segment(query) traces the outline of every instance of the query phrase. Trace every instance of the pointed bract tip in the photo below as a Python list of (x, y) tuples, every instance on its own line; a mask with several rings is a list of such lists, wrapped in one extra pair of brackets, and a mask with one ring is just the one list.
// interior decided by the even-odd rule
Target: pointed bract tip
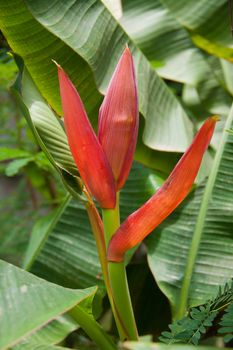
[(130, 52), (131, 54), (131, 51), (128, 45), (128, 43), (126, 43), (124, 51)]
[(62, 69), (62, 67), (53, 59), (50, 60), (60, 69)]
[(134, 66), (133, 58), (130, 50), (127, 46), (124, 50), (118, 62), (108, 87), (107, 92), (101, 107), (99, 115), (98, 133), (98, 137), (112, 170), (117, 188), (118, 191), (122, 188), (128, 176), (131, 166), (136, 145), (138, 130), (139, 119), (137, 90)]
[(216, 115), (209, 117), (216, 122), (220, 121), (221, 120), (220, 116)]
[(126, 43), (126, 46), (122, 54), (122, 56), (128, 55), (128, 56), (132, 57), (132, 54), (130, 49)]

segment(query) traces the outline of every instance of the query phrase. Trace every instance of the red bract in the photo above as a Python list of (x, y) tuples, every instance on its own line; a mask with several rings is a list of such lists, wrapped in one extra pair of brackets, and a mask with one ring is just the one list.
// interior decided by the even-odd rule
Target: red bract
[(58, 72), (60, 87), (60, 91), (64, 116), (64, 122), (70, 149), (84, 183), (87, 188), (99, 203), (102, 208), (114, 208), (116, 203), (116, 190), (113, 175), (109, 163), (89, 121), (80, 97), (72, 83), (59, 65), (58, 67)]
[(113, 236), (109, 244), (108, 251), (108, 260), (110, 261), (119, 262), (123, 260), (125, 252), (139, 243), (154, 229), (181, 203), (188, 194), (195, 179), (201, 163), (203, 155), (208, 146), (212, 136), (216, 122), (219, 119), (216, 117), (208, 118), (196, 135), (192, 143), (161, 188), (140, 208), (128, 217)]
[(112, 169), (117, 188), (118, 191), (121, 187), (122, 188), (128, 176), (131, 167), (137, 139), (139, 118), (137, 92), (134, 68), (133, 60), (129, 48), (126, 48), (121, 57), (110, 83), (99, 114), (99, 123), (98, 134), (99, 140), (103, 148)]
[(130, 170), (136, 145), (139, 119), (138, 112), (138, 105), (136, 83), (132, 55), (127, 47), (121, 57), (113, 76), (108, 89), (99, 114), (99, 141), (97, 138), (89, 121), (80, 97), (72, 83), (59, 65), (58, 72), (60, 87), (60, 91), (64, 116), (65, 127), (70, 148), (72, 154), (85, 185), (89, 191), (96, 199), (102, 208), (111, 209), (115, 207), (116, 201), (116, 191), (120, 189), (124, 184)]

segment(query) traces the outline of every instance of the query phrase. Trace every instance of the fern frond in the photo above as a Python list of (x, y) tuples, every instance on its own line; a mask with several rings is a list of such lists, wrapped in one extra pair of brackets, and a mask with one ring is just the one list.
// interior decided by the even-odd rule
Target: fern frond
[(233, 339), (233, 300), (232, 300), (231, 304), (229, 304), (225, 311), (225, 312), (220, 322), (219, 321), (220, 328), (218, 331), (218, 333), (224, 335), (224, 342), (228, 343), (230, 341)]
[(179, 343), (187, 343), (197, 345), (202, 335), (206, 333), (207, 327), (212, 326), (214, 320), (218, 313), (217, 311), (212, 311), (209, 304), (194, 308), (191, 309), (189, 315), (180, 320), (177, 321), (170, 325), (169, 326), (171, 332), (163, 332), (159, 340), (168, 344)]
[(191, 308), (188, 315), (182, 319), (175, 322), (169, 326), (170, 331), (163, 332), (159, 340), (163, 342), (168, 344), (179, 343), (187, 343), (197, 345), (202, 337), (213, 324), (214, 321), (220, 312), (227, 308), (226, 313), (220, 322), (223, 322), (222, 326), (222, 333), (226, 334), (225, 338), (229, 341), (233, 338), (230, 338), (233, 333), (233, 281), (226, 283), (224, 287), (220, 287), (218, 292), (215, 298), (208, 300), (205, 304), (195, 308)]
[(219, 311), (225, 309), (233, 300), (233, 278), (231, 281), (226, 283), (224, 287), (219, 287), (219, 289), (218, 293), (216, 297), (210, 301), (212, 310)]

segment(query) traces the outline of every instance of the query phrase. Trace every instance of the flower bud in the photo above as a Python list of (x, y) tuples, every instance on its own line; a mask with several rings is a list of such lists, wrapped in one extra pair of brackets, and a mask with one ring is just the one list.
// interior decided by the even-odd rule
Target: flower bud
[(64, 116), (64, 123), (70, 149), (79, 172), (87, 189), (96, 199), (99, 203), (101, 207), (107, 209), (115, 207), (116, 199), (116, 191), (113, 174), (103, 150), (99, 142), (89, 121), (80, 97), (71, 81), (60, 66), (58, 66), (58, 74), (60, 86), (60, 91)]
[(138, 244), (168, 216), (184, 199), (188, 194), (196, 177), (198, 171), (205, 151), (208, 147), (213, 133), (216, 122), (219, 119), (216, 117), (212, 117), (207, 119), (196, 135), (192, 143), (175, 167), (171, 174), (158, 191), (140, 208), (129, 216), (119, 228), (113, 236), (109, 244), (108, 251), (108, 260), (110, 261), (119, 262), (123, 260), (126, 251)]
[(133, 59), (128, 46), (124, 51), (118, 63), (110, 83), (99, 113), (98, 137), (112, 170), (114, 177), (117, 189), (118, 190), (122, 188), (128, 176), (131, 166), (136, 145), (137, 139), (139, 119), (137, 91)]

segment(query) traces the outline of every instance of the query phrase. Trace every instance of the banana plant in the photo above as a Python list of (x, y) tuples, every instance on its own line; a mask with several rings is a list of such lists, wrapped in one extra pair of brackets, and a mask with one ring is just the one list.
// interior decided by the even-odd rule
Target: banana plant
[[(209, 87), (204, 86), (204, 74), (210, 73), (210, 64), (214, 65), (221, 58), (231, 60), (225, 49), (224, 55), (215, 42), (215, 60), (210, 61), (199, 50), (206, 45), (206, 53), (212, 53), (211, 37), (202, 30), (202, 22), (185, 16), (182, 10), (186, 6), (181, 0), (175, 10), (171, 1), (145, 2), (141, 16), (146, 17), (148, 8), (158, 14), (163, 10), (166, 14), (165, 18), (172, 18), (172, 26), (189, 38), (189, 45), (196, 45), (192, 53), (202, 64), (197, 78), (193, 71), (184, 79), (180, 70), (171, 74), (171, 59), (162, 68), (144, 44), (147, 36), (134, 35), (131, 24), (130, 11), (136, 11), (142, 2), (126, 1), (123, 5), (123, 16), (119, 21), (101, 1), (54, 1), (50, 3), (27, 0), (14, 0), (14, 6), (0, 1), (0, 26), (13, 51), (20, 70), (20, 75), (12, 90), (32, 131), (37, 142), (60, 177), (68, 194), (61, 206), (36, 226), (24, 261), (24, 268), (43, 278), (53, 281), (57, 286), (47, 286), (61, 295), (67, 293), (67, 300), (76, 294), (73, 288), (84, 288), (98, 283), (99, 291), (94, 299), (101, 301), (106, 290), (117, 331), (113, 340), (95, 319), (90, 316), (94, 292), (85, 292), (91, 297), (87, 307), (87, 300), (74, 299), (73, 304), (58, 308), (64, 301), (53, 297), (58, 311), (39, 316), (34, 309), (35, 321), (30, 327), (30, 317), (25, 316), (27, 327), (17, 329), (20, 317), (15, 319), (14, 335), (3, 336), (2, 349), (36, 348), (38, 344), (53, 349), (52, 345), (37, 343), (32, 334), (48, 334), (63, 323), (67, 323), (67, 330), (52, 343), (57, 344), (79, 325), (100, 349), (116, 349), (118, 341), (127, 341), (124, 346), (131, 349), (143, 348), (144, 344), (139, 342), (140, 330), (134, 310), (134, 297), (129, 288), (126, 267), (135, 250), (134, 262), (141, 253), (144, 238), (148, 249), (149, 267), (160, 289), (171, 303), (173, 316), (179, 322), (171, 330), (181, 326), (180, 319), (190, 313), (196, 313), (190, 307), (206, 302), (216, 291), (218, 287), (232, 277), (230, 237), (227, 251), (225, 238), (220, 236), (220, 231), (229, 236), (230, 230), (225, 220), (221, 229), (217, 211), (224, 201), (218, 190), (224, 180), (228, 192), (225, 196), (224, 219), (230, 212), (231, 198), (228, 162), (231, 155), (231, 135), (224, 130), (231, 128), (232, 110), (222, 129), (229, 107), (231, 86), (216, 75)], [(175, 95), (161, 77), (177, 80), (199, 94), (202, 101), (206, 101), (206, 95), (221, 81), (220, 93), (224, 98), (223, 119), (218, 138), (214, 132), (219, 117), (214, 114), (219, 112), (220, 105), (204, 109), (207, 116), (201, 121), (187, 116), (188, 104)], [(208, 252), (216, 255), (224, 243), (225, 268), (216, 266), (216, 274), (213, 280), (216, 288), (212, 288), (211, 278), (200, 281), (200, 267), (207, 274), (206, 264), (218, 264), (217, 260), (209, 259)], [(25, 298), (25, 308), (34, 297), (28, 285), (35, 283), (39, 291), (40, 280), (28, 273), (8, 267), (21, 280), (33, 281), (19, 284), (19, 291)], [(10, 283), (5, 280), (2, 307), (14, 322), (11, 304), (3, 305)], [(210, 177), (195, 188), (195, 182), (201, 166)], [(204, 17), (209, 19), (221, 6), (216, 3), (211, 13), (209, 5), (205, 5)], [(137, 163), (133, 165), (133, 158), (156, 170), (147, 169)], [(43, 306), (44, 293), (38, 293), (38, 305)], [(143, 196), (131, 196), (137, 188), (142, 190)], [(214, 236), (213, 246), (209, 242), (209, 230)], [(3, 262), (2, 269), (4, 276), (8, 264)], [(5, 329), (7, 318), (0, 312)], [(212, 167), (206, 165), (207, 156), (211, 161)], [(49, 309), (51, 299), (45, 302)], [(154, 345), (148, 342), (148, 348)]]

